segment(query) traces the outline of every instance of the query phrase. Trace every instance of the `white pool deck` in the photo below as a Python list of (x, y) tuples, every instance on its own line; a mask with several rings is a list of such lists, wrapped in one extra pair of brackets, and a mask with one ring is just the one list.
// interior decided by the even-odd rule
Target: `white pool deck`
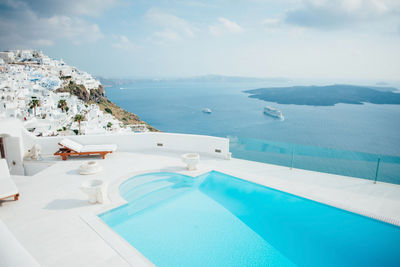
[[(117, 152), (102, 160), (98, 158), (83, 158), (64, 161), (54, 160), (55, 164), (33, 176), (12, 176), (20, 191), (20, 199), (16, 201), (0, 201), (0, 218), (30, 254), (43, 266), (131, 266), (132, 262), (105, 241), (83, 218), (86, 214), (93, 215), (100, 209), (106, 209), (121, 200), (116, 194), (116, 185), (127, 177), (140, 173), (164, 171), (177, 172), (194, 176), (213, 170), (219, 171), (287, 192), (377, 218), (400, 226), (400, 186), (361, 179), (308, 171), (236, 159), (230, 160), (202, 157), (198, 170), (189, 172), (184, 169), (184, 164), (177, 153), (139, 153)], [(110, 203), (90, 205), (79, 187), (84, 180), (100, 178), (110, 183)], [(77, 171), (80, 164), (88, 160), (98, 160), (105, 170), (101, 173), (88, 176), (79, 175)], [(142, 264), (132, 264), (137, 266)]]

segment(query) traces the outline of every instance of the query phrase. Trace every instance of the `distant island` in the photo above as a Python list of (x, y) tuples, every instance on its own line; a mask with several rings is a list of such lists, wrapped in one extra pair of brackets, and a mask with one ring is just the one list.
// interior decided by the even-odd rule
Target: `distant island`
[(354, 104), (372, 103), (375, 104), (400, 104), (400, 93), (395, 93), (396, 88), (388, 87), (376, 87), (348, 85), (331, 85), (327, 86), (304, 86), (282, 87), (263, 88), (243, 91), (251, 95), (249, 97), (271, 102), (275, 102), (281, 104), (310, 105), (311, 106), (332, 106), (339, 103)]

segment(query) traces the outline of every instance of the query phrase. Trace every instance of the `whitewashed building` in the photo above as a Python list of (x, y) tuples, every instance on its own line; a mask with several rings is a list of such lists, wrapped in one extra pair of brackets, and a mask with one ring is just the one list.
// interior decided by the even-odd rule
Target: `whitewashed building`
[[(75, 115), (80, 114), (85, 116), (85, 120), (81, 122), (82, 134), (93, 134), (114, 133), (130, 131), (148, 131), (147, 127), (120, 127), (123, 123), (117, 120), (110, 114), (104, 114), (96, 104), (89, 105), (69, 93), (54, 93), (55, 90), (67, 84), (71, 81), (84, 86), (90, 95), (90, 90), (99, 88), (101, 84), (88, 73), (68, 65), (62, 60), (54, 60), (40, 52), (33, 50), (17, 50), (13, 51), (0, 52), (0, 58), (2, 65), (0, 71), (0, 118), (16, 118), (25, 122), (26, 127), (34, 134), (38, 136), (50, 136), (69, 133), (78, 129), (78, 123), (74, 121)], [(67, 106), (66, 110), (61, 110), (58, 106), (60, 100), (66, 101)], [(22, 63), (20, 64), (7, 64), (9, 63)]]

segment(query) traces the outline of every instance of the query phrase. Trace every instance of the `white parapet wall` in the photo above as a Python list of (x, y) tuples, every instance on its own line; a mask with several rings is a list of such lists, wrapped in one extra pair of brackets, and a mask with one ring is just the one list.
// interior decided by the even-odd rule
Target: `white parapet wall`
[(4, 149), (5, 155), (10, 173), (14, 175), (24, 175), (23, 160), (24, 150), (21, 144), (22, 137), (21, 133), (21, 129), (23, 129), (22, 124), (20, 121), (13, 119), (0, 119), (0, 138), (2, 138), (3, 142)]
[(184, 153), (191, 152), (195, 152), (206, 155), (229, 159), (230, 158), (229, 147), (229, 139), (217, 137), (209, 136), (185, 134), (167, 133), (154, 133), (150, 132), (146, 133), (125, 133), (117, 134), (95, 135), (70, 136), (66, 137), (59, 136), (51, 137), (36, 137), (27, 132), (23, 133), (24, 146), (25, 152), (35, 144), (41, 145), (41, 153), (49, 155), (54, 153), (58, 148), (58, 142), (63, 138), (68, 138), (84, 145), (95, 144), (116, 144), (118, 147), (117, 151), (131, 152), (150, 151), (158, 152), (162, 151), (169, 152), (180, 152)]

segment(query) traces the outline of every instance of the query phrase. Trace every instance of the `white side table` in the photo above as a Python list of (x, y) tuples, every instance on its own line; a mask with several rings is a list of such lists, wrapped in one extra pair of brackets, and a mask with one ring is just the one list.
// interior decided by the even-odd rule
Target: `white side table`
[(102, 166), (96, 161), (89, 161), (85, 162), (79, 167), (78, 172), (82, 175), (88, 175), (98, 173), (103, 170)]

